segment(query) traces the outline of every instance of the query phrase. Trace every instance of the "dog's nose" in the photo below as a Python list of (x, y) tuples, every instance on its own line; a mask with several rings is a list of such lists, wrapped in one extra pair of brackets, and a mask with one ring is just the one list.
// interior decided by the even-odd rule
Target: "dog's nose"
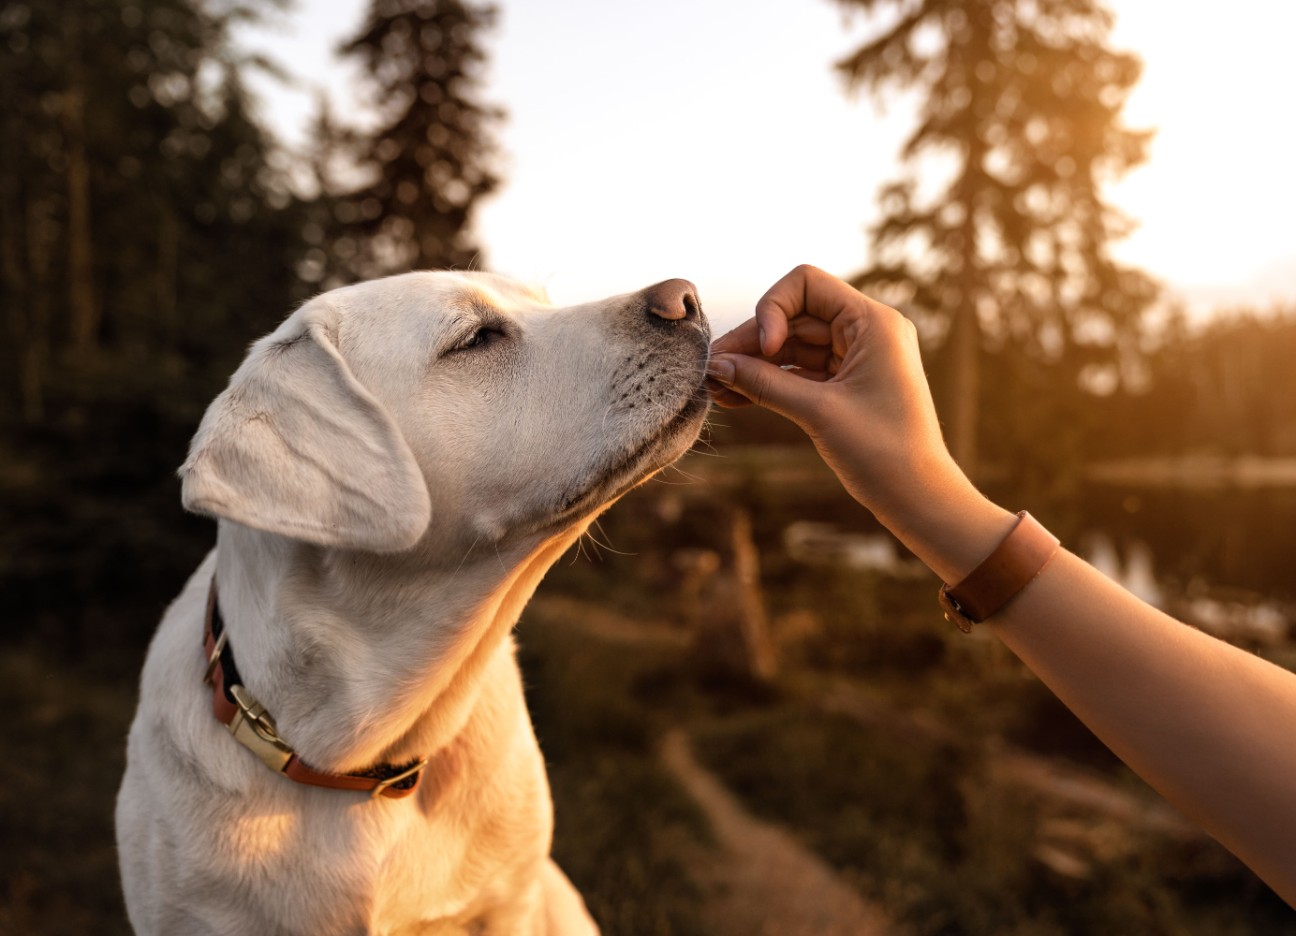
[(671, 279), (646, 288), (644, 292), (648, 312), (651, 316), (668, 321), (679, 321), (698, 318), (702, 312), (695, 285), (684, 279)]

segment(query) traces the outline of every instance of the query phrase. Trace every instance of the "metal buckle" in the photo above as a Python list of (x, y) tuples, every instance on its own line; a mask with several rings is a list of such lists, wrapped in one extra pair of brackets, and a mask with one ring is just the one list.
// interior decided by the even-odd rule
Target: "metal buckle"
[(947, 621), (954, 624), (964, 634), (970, 634), (976, 622), (966, 616), (962, 608), (950, 593), (948, 586), (943, 585), (938, 594), (938, 601)]
[(283, 772), (295, 752), (279, 737), (273, 719), (242, 685), (234, 685), (228, 688), (237, 705), (238, 711), (227, 727), (236, 740), (250, 750), (266, 765), (277, 772)]
[(396, 775), (381, 781), (375, 786), (370, 795), (371, 798), (376, 798), (382, 794), (385, 789), (395, 783), (423, 770), (429, 762), (429, 758), (424, 758), (406, 770)]
[(227, 642), (228, 634), (228, 630), (222, 630), (222, 632), (215, 642), (213, 650), (208, 659), (204, 675), (204, 682), (208, 684), (212, 683), (213, 674), (216, 668), (219, 664), (220, 658)]

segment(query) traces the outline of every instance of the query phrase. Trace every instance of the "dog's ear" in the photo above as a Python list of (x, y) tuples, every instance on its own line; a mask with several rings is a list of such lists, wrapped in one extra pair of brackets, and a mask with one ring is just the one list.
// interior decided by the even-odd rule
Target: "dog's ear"
[(338, 314), (318, 299), (289, 318), (278, 330), (255, 344), (227, 387), (207, 409), (181, 470), (183, 503), (187, 509), (318, 544), (385, 552), (410, 548), (421, 538), (431, 519), (427, 485), (405, 440), (383, 405), (357, 381), (335, 345)]

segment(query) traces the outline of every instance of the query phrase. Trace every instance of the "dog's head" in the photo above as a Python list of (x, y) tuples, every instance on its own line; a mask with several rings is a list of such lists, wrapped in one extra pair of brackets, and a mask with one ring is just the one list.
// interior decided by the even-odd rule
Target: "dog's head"
[(381, 552), (405, 550), (426, 539), (453, 544), (465, 537), (496, 542), (558, 531), (584, 521), (631, 487), (680, 456), (693, 442), (704, 418), (708, 400), (702, 388), (709, 333), (692, 285), (679, 279), (591, 304), (555, 309), (542, 294), (503, 278), (481, 273), (417, 272), (337, 289), (313, 299), (257, 343), (203, 419), (181, 471), (186, 508), (316, 544)]

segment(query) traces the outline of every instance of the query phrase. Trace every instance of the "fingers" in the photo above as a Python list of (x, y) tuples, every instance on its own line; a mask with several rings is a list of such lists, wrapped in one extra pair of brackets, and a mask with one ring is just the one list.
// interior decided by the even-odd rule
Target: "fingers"
[(723, 393), (716, 393), (716, 401), (723, 406), (737, 406), (749, 401), (779, 413), (800, 423), (815, 407), (815, 384), (829, 378), (825, 370), (801, 369), (787, 370), (753, 356), (723, 353), (713, 356), (708, 366), (708, 376), (723, 387)]
[(816, 345), (829, 345), (833, 344), (832, 325), (819, 319), (802, 316), (794, 319), (789, 323), (790, 338)]
[(755, 317), (762, 352), (769, 357), (781, 347), (789, 332), (789, 323), (805, 314), (824, 323), (831, 323), (842, 313), (852, 309), (867, 309), (867, 303), (859, 292), (844, 282), (813, 266), (804, 264), (795, 268), (774, 284), (756, 304)]
[(752, 355), (760, 353), (760, 345), (758, 335), (758, 322), (754, 319), (749, 319), (719, 338), (713, 341), (711, 347), (713, 352), (726, 352)]
[[(797, 339), (807, 344), (821, 345), (834, 344), (834, 333), (839, 331), (843, 319), (867, 315), (874, 304), (848, 284), (812, 266), (802, 265), (789, 272), (769, 289), (756, 304), (753, 317), (714, 342), (713, 349), (718, 352), (760, 356), (775, 362), (789, 339)], [(837, 356), (842, 357), (842, 349), (837, 348)]]
[(710, 379), (707, 382), (707, 388), (710, 392), (714, 403), (721, 408), (734, 409), (752, 405), (751, 401), (737, 392), (726, 389), (722, 384)]
[[(846, 284), (812, 266), (802, 265), (788, 273), (771, 287), (755, 305), (755, 316), (712, 343), (716, 351), (773, 357), (781, 348), (789, 336), (797, 333), (813, 343), (827, 343), (818, 339), (820, 325), (831, 322), (840, 309), (825, 304), (824, 298), (839, 293), (859, 298), (859, 294)], [(810, 331), (802, 331), (811, 321)]]
[(815, 348), (799, 344), (787, 344), (779, 353), (774, 363), (784, 367), (793, 367), (799, 371), (822, 372), (829, 372), (840, 365), (840, 358), (835, 356), (831, 348)]
[[(749, 320), (712, 343), (712, 354), (735, 353), (762, 358), (783, 368), (792, 368), (798, 376), (817, 381), (826, 380), (841, 368), (842, 356), (834, 349), (838, 342), (831, 327), (823, 321), (802, 316), (789, 322), (789, 337), (778, 350), (768, 356), (761, 353), (754, 320)], [(733, 408), (748, 405), (751, 401), (713, 381), (709, 385), (715, 402), (720, 406)]]
[[(754, 316), (712, 343), (712, 352), (719, 355), (739, 355), (792, 369), (789, 376), (812, 381), (824, 381), (838, 374), (872, 321), (900, 318), (897, 312), (862, 295), (848, 284), (812, 266), (802, 265), (789, 272), (769, 289), (756, 304)], [(754, 398), (743, 387), (713, 388), (718, 405), (739, 406)]]
[(786, 339), (767, 356), (762, 350), (759, 335), (759, 323), (754, 319), (749, 319), (721, 337), (712, 342), (712, 350), (716, 352), (745, 354), (751, 356), (766, 356), (769, 360), (781, 363), (794, 363), (790, 361), (778, 361), (778, 356), (786, 344), (797, 342), (817, 346), (831, 346), (834, 342), (831, 325), (817, 318), (800, 316), (787, 323)]
[[(722, 408), (733, 409), (753, 405), (753, 400), (734, 389), (730, 389), (710, 375), (706, 382), (706, 387), (716, 405)], [(817, 370), (805, 367), (783, 367), (783, 371), (798, 378), (820, 383), (830, 380), (837, 368), (836, 362), (830, 362), (828, 370)]]

